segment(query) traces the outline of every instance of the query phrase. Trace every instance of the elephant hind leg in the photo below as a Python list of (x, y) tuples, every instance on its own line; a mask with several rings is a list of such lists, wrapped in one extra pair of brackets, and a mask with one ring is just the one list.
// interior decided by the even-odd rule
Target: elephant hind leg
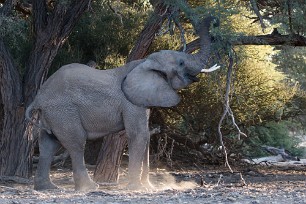
[(39, 150), (40, 152), (39, 161), (36, 172), (34, 180), (34, 189), (37, 190), (55, 189), (58, 188), (50, 179), (50, 168), (53, 157), (56, 152), (60, 146), (60, 144), (56, 138), (51, 134), (49, 134), (45, 131), (41, 129), (39, 140)]
[(95, 183), (89, 176), (85, 165), (84, 156), (84, 152), (86, 141), (85, 131), (83, 130), (81, 126), (75, 126), (74, 128), (70, 128), (74, 131), (66, 131), (66, 134), (58, 137), (61, 143), (67, 150), (69, 152), (72, 163), (73, 175), (74, 180), (75, 184), (75, 190), (80, 191), (90, 191), (95, 190), (98, 188), (98, 184)]
[[(85, 191), (96, 190), (98, 186), (89, 176), (87, 170), (85, 166), (84, 157), (84, 152), (86, 141), (87, 135), (82, 125), (82, 121), (77, 117), (79, 113), (77, 110), (69, 109), (69, 111), (63, 112), (59, 111), (55, 111), (46, 116), (46, 120), (49, 121), (52, 130), (54, 134), (59, 141), (62, 145), (68, 152), (70, 156), (72, 162), (73, 176), (75, 184), (75, 190), (80, 191)], [(60, 119), (57, 117), (60, 116)]]

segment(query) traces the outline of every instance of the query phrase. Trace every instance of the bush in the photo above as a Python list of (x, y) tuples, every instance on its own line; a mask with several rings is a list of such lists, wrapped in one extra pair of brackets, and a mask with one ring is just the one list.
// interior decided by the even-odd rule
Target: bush
[[(264, 55), (253, 57), (252, 48), (238, 51), (238, 56), (241, 56), (239, 63), (234, 69), (232, 88), (230, 98), (230, 105), (236, 119), (237, 124), (243, 132), (248, 133), (248, 137), (238, 141), (237, 136), (238, 133), (229, 117), (222, 124), (222, 132), (224, 136), (225, 145), (228, 149), (228, 153), (234, 153), (237, 155), (246, 144), (250, 138), (254, 139), (258, 137), (255, 131), (247, 131), (253, 129), (250, 127), (263, 127), (267, 128), (270, 121), (280, 120), (284, 111), (289, 103), (298, 91), (298, 87), (286, 84), (285, 77), (282, 73), (275, 70), (275, 65), (264, 60)], [(196, 143), (198, 142), (211, 144), (217, 147), (220, 145), (217, 127), (223, 111), (223, 102), (226, 77), (224, 65), (223, 70), (201, 77), (200, 82), (193, 85), (189, 88), (181, 91), (182, 101), (178, 106), (170, 109), (163, 109), (162, 112), (163, 119), (168, 126), (186, 135)], [(284, 132), (282, 134), (270, 132), (271, 135), (277, 134), (280, 138), (284, 137), (284, 140), (288, 140), (289, 135)], [(288, 149), (293, 151), (293, 143), (287, 144), (290, 145), (284, 148), (291, 147)], [(268, 141), (263, 140), (256, 146), (258, 147)], [(279, 145), (286, 143), (279, 141)], [(277, 123), (272, 123), (275, 127)], [(244, 53), (240, 54), (243, 50)]]
[(291, 134), (289, 130), (293, 128), (294, 129), (302, 127), (297, 127), (298, 123), (290, 121), (281, 121), (277, 122), (271, 121), (259, 126), (252, 126), (248, 128), (249, 133), (251, 136), (247, 141), (246, 145), (244, 149), (245, 154), (253, 157), (264, 156), (268, 154), (265, 152), (260, 150), (260, 146), (264, 145), (271, 146), (279, 148), (283, 148), (291, 153), (295, 156), (302, 156), (303, 154), (304, 148), (298, 146), (300, 142), (301, 142), (299, 138)]

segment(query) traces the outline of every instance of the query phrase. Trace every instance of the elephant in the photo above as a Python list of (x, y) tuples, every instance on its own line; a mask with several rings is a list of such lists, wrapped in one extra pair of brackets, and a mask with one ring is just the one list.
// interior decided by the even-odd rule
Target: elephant
[[(89, 191), (97, 189), (98, 185), (89, 176), (84, 161), (84, 151), (86, 140), (94, 139), (125, 130), (128, 138), (129, 163), (128, 168), (129, 181), (128, 188), (133, 189), (154, 188), (149, 181), (149, 141), (150, 137), (148, 123), (150, 107), (171, 107), (176, 105), (181, 101), (177, 91), (199, 80), (197, 76), (200, 72), (210, 72), (210, 69), (203, 69), (207, 64), (210, 52), (212, 38), (209, 32), (210, 26), (218, 24), (215, 17), (210, 16), (203, 19), (196, 34), (200, 35), (201, 48), (199, 52), (194, 54), (189, 54), (177, 51), (165, 50), (153, 53), (143, 59), (132, 61), (120, 67), (106, 70), (99, 70), (82, 64), (74, 63), (63, 66), (47, 79), (38, 91), (33, 101), (26, 110), (26, 118), (35, 126), (39, 127), (39, 146), (40, 156), (34, 179), (34, 189), (41, 190), (58, 188), (50, 179), (50, 167), (53, 156), (60, 145), (67, 149), (71, 157), (75, 191)], [(37, 120), (33, 120), (34, 113), (38, 116)]]

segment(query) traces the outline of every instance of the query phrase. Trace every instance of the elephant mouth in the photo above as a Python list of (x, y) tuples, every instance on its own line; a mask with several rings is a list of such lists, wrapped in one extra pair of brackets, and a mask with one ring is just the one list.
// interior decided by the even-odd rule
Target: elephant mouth
[(199, 78), (195, 76), (188, 74), (186, 74), (187, 78), (193, 82), (199, 82)]

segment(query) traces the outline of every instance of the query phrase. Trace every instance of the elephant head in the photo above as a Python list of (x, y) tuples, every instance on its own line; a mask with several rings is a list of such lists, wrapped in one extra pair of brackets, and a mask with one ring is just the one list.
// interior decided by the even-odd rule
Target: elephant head
[(212, 22), (214, 22), (214, 26), (218, 26), (218, 20), (211, 16), (206, 18), (199, 23), (196, 29), (196, 33), (200, 36), (201, 48), (199, 52), (195, 54), (189, 54), (182, 52), (168, 50), (164, 50), (151, 54), (128, 74), (122, 84), (122, 90), (129, 101), (138, 106), (147, 107), (155, 106), (164, 107), (169, 107), (177, 105), (180, 100), (180, 98), (176, 91), (184, 88), (191, 84), (200, 80), (196, 76), (201, 72), (208, 72), (211, 70), (203, 69), (207, 64), (210, 53), (211, 45), (211, 37), (209, 33), (209, 29)]

